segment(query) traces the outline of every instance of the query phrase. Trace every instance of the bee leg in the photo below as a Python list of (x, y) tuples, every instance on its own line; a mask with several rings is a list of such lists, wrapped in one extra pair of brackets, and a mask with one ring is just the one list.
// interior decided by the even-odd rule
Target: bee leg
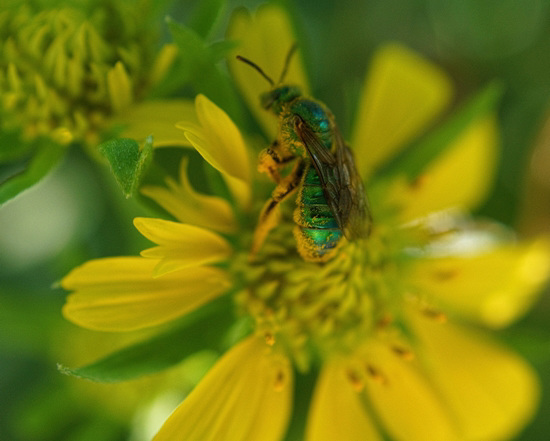
[(304, 162), (301, 158), (295, 165), (292, 171), (280, 181), (273, 191), (272, 196), (265, 204), (260, 213), (259, 220), (254, 233), (253, 241), (249, 257), (253, 257), (258, 251), (265, 240), (268, 234), (278, 223), (280, 219), (280, 209), (279, 204), (293, 193), (299, 185), (304, 172), (305, 166)]
[(281, 180), (279, 169), (283, 167), (297, 157), (286, 150), (288, 149), (282, 147), (276, 139), (271, 145), (260, 152), (258, 163), (258, 171), (262, 173), (266, 173), (274, 182), (279, 183)]

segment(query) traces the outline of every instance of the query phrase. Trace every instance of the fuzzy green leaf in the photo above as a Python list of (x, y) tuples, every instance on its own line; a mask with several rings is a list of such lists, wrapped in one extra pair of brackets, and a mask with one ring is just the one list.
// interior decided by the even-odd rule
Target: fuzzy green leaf
[(139, 145), (135, 140), (126, 138), (117, 138), (102, 143), (99, 147), (100, 152), (104, 155), (109, 162), (114, 175), (125, 196), (128, 198), (134, 195), (143, 176), (151, 162), (153, 154), (152, 138), (150, 135), (146, 140), (144, 147), (140, 150)]
[(58, 144), (48, 138), (39, 138), (33, 142), (33, 154), (27, 166), (15, 174), (11, 175), (6, 179), (0, 183), (0, 205), (11, 199), (40, 181), (43, 178), (57, 165), (63, 157), (67, 147)]
[(182, 361), (189, 356), (201, 350), (209, 349), (218, 351), (229, 328), (234, 321), (231, 311), (231, 302), (227, 295), (186, 316), (177, 328), (111, 354), (106, 357), (86, 366), (73, 369), (58, 365), (58, 370), (64, 374), (94, 381), (108, 383), (125, 381), (166, 369)]

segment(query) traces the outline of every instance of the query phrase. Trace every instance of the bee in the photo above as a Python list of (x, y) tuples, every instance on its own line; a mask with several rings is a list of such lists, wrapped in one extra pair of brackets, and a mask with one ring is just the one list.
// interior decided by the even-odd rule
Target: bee
[[(292, 56), (296, 49), (294, 44), (287, 55), (283, 69), (277, 84), (256, 64), (240, 55), (236, 58), (256, 69), (270, 84), (271, 90), (260, 95), (261, 105), (277, 117), (279, 124), (277, 137), (270, 146), (264, 149), (259, 155), (258, 170), (268, 175), (277, 185), (261, 211), (252, 244), (251, 255), (255, 254), (260, 248), (268, 234), (277, 224), (280, 218), (279, 204), (297, 191), (294, 234), (299, 253), (305, 261), (324, 262), (334, 257), (338, 249), (345, 240), (352, 241), (367, 237), (370, 232), (372, 219), (363, 183), (355, 165), (352, 151), (344, 141), (332, 113), (322, 102), (303, 96), (300, 87), (282, 84)], [(281, 176), (281, 170), (294, 161), (293, 167), (285, 176)]]

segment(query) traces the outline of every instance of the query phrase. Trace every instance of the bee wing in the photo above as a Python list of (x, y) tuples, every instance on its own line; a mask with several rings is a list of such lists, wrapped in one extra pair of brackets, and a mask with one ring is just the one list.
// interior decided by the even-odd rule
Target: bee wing
[(296, 131), (306, 149), (314, 167), (318, 173), (326, 200), (340, 228), (348, 240), (352, 240), (367, 236), (370, 230), (371, 216), (362, 181), (356, 170), (351, 150), (345, 144), (337, 127), (334, 127), (333, 151), (328, 150), (322, 143), (317, 135), (308, 124), (304, 122), (301, 118), (297, 117), (295, 124)]
[(334, 127), (334, 151), (337, 162), (336, 168), (337, 180), (340, 191), (339, 207), (342, 211), (342, 216), (344, 225), (343, 230), (345, 236), (350, 240), (358, 239), (369, 235), (372, 222), (372, 218), (363, 182), (356, 168), (352, 150), (345, 143), (337, 127)]

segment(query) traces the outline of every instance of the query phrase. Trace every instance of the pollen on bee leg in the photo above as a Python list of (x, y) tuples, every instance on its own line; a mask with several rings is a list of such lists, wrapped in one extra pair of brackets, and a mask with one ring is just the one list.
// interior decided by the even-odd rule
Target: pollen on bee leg
[(278, 204), (272, 199), (269, 199), (261, 210), (258, 224), (254, 232), (252, 245), (250, 250), (249, 261), (254, 260), (254, 256), (259, 250), (270, 232), (279, 222), (281, 215)]
[(352, 369), (347, 369), (346, 374), (347, 378), (351, 384), (353, 389), (357, 392), (361, 392), (364, 388), (364, 382), (362, 376), (356, 371)]
[(281, 179), (280, 173), (279, 173), (277, 164), (273, 158), (268, 152), (266, 148), (265, 150), (261, 151), (259, 156), (257, 168), (258, 172), (267, 174), (274, 182), (278, 183)]

